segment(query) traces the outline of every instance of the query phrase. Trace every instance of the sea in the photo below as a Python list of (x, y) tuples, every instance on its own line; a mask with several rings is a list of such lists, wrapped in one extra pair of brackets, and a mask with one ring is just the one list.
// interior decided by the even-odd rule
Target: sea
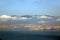
[(8, 30), (0, 30), (0, 40), (60, 40), (60, 31), (58, 32), (54, 31), (56, 32), (52, 31), (53, 32), (46, 31), (48, 32), (44, 31), (40, 31), (38, 32), (34, 31), (36, 32), (30, 31), (31, 32), (25, 31), (18, 31), (14, 30), (16, 31)]

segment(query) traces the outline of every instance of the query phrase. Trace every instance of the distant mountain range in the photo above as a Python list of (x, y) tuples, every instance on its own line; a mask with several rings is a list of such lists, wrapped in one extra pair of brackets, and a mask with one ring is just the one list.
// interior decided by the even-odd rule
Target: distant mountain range
[(48, 25), (60, 25), (60, 18), (48, 15), (28, 15), (18, 16), (14, 15), (10, 16), (6, 15), (1, 15), (0, 18), (0, 24), (7, 24), (5, 25), (12, 24), (38, 24), (36, 25), (40, 24), (38, 25), (45, 25), (43, 24)]

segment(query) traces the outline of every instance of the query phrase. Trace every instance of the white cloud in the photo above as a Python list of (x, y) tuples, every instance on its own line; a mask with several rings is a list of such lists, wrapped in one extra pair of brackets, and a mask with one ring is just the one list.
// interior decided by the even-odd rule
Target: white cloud
[(42, 16), (39, 18), (47, 18), (47, 16)]
[(1, 15), (0, 18), (11, 18), (11, 16), (5, 15)]
[(11, 17), (12, 20), (17, 20), (17, 17)]
[(31, 19), (33, 18), (22, 17), (17, 18), (20, 20), (26, 20)]
[(0, 17), (0, 21), (8, 21), (11, 17), (12, 16), (5, 15), (1, 15)]
[(14, 17), (6, 15), (1, 15), (0, 17), (1, 21), (13, 20), (24, 20), (31, 19), (33, 18), (21, 17)]
[(55, 20), (58, 21), (60, 21), (60, 19)]
[(13, 17), (6, 15), (1, 15), (0, 17), (0, 21), (4, 21), (13, 20), (17, 20), (17, 17)]
[(29, 18), (23, 17), (18, 18), (21, 20), (27, 20)]
[(47, 18), (52, 19), (52, 17), (45, 16), (41, 16), (37, 18)]

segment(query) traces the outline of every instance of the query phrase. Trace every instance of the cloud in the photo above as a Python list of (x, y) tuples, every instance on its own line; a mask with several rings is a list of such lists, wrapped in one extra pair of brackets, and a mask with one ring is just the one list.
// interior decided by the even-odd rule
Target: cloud
[(46, 16), (40, 16), (40, 18), (49, 18)]
[(20, 17), (20, 19), (25, 20), (29, 18), (24, 17)]
[(52, 17), (45, 16), (41, 16), (38, 18), (45, 18), (52, 19)]
[(1, 15), (0, 17), (0, 21), (4, 21), (13, 20), (24, 20), (33, 19), (31, 18), (24, 17), (20, 17), (12, 16), (14, 17), (6, 15)]
[(0, 17), (0, 21), (8, 21), (11, 17), (12, 16), (2, 15)]
[(11, 17), (12, 20), (17, 20), (17, 17)]
[(59, 17), (56, 21), (60, 21)]
[(14, 17), (6, 15), (1, 15), (0, 17), (0, 21), (4, 21), (13, 20), (17, 20), (17, 17)]
[(11, 16), (3, 15), (1, 15), (0, 18), (11, 18)]
[(26, 20), (31, 19), (33, 18), (22, 17), (20, 17), (19, 20)]

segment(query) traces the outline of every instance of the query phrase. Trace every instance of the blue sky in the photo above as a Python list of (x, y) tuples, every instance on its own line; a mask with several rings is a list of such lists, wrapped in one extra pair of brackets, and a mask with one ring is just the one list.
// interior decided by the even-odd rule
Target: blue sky
[(58, 16), (60, 15), (60, 0), (0, 0), (0, 15), (5, 15), (3, 14), (8, 15), (52, 15), (55, 16), (53, 15)]

